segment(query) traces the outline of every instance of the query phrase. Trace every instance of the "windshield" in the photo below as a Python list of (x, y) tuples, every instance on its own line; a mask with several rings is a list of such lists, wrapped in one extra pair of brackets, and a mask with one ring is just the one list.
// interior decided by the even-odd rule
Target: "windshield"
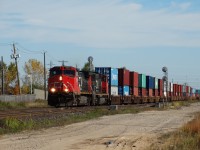
[(50, 73), (50, 77), (57, 75), (61, 75), (62, 74), (62, 70), (51, 70)]
[(73, 70), (64, 70), (64, 75), (71, 76), (75, 76), (75, 71)]

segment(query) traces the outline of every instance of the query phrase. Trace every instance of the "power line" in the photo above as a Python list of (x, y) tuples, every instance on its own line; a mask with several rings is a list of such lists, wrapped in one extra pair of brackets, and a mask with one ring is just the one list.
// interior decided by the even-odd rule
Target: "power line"
[[(31, 53), (34, 54), (32, 53), (37, 54), (41, 54), (43, 52), (41, 51), (33, 51), (26, 48), (21, 45), (22, 44), (17, 43), (17, 44), (20, 48), (24, 50), (25, 53), (25, 51), (28, 52), (29, 52), (29, 54)], [(21, 49), (21, 51), (22, 51), (22, 50)]]

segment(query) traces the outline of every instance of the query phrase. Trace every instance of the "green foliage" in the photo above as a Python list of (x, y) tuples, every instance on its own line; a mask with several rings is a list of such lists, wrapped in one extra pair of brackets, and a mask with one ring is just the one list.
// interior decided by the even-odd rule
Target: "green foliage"
[(4, 102), (0, 101), (0, 109), (6, 109), (19, 108), (25, 108), (26, 107), (26, 103), (24, 102)]
[(35, 124), (35, 123), (32, 119), (24, 121), (22, 121), (18, 119), (10, 117), (7, 118), (2, 120), (1, 119), (0, 124), (1, 129), (0, 133), (13, 133), (21, 131), (25, 129), (27, 130), (29, 129), (33, 129)]
[(44, 85), (44, 67), (42, 63), (42, 62), (39, 61), (35, 59), (29, 59), (28, 62), (25, 62), (24, 70), (27, 76), (23, 79), (23, 84), (27, 86), (30, 85), (30, 79), (26, 77), (31, 74), (32, 75), (32, 79), (33, 89), (35, 88), (39, 89), (43, 89)]
[(81, 71), (89, 71), (90, 69), (90, 65), (88, 61), (86, 64), (85, 62), (83, 69), (82, 67)]

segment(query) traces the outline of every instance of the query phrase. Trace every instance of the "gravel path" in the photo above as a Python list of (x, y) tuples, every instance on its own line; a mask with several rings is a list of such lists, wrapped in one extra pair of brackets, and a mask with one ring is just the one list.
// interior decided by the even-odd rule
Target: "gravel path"
[(51, 128), (38, 131), (25, 132), (20, 134), (11, 135), (7, 135), (0, 137), (0, 149), (5, 150), (139, 150), (147, 148), (151, 143), (155, 142), (158, 137), (162, 134), (167, 132), (172, 131), (180, 127), (185, 123), (193, 119), (194, 113), (200, 111), (200, 103), (195, 103), (188, 107), (183, 107), (177, 110), (157, 111), (148, 111), (137, 114), (118, 115), (101, 117), (101, 118), (85, 122), (79, 123), (74, 124), (62, 127)]

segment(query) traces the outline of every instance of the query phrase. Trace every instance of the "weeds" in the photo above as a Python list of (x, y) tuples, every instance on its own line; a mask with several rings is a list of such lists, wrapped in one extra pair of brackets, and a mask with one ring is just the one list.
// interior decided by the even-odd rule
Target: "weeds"
[(163, 143), (161, 144), (155, 143), (157, 144), (152, 145), (151, 149), (154, 150), (154, 149), (167, 150), (199, 150), (200, 148), (200, 114), (198, 114), (195, 118), (195, 119), (185, 125), (178, 131), (168, 134), (162, 136), (159, 143)]
[(43, 100), (36, 100), (32, 102), (4, 102), (0, 101), (0, 109), (8, 109), (23, 108), (38, 107), (43, 107), (47, 106), (47, 101)]

